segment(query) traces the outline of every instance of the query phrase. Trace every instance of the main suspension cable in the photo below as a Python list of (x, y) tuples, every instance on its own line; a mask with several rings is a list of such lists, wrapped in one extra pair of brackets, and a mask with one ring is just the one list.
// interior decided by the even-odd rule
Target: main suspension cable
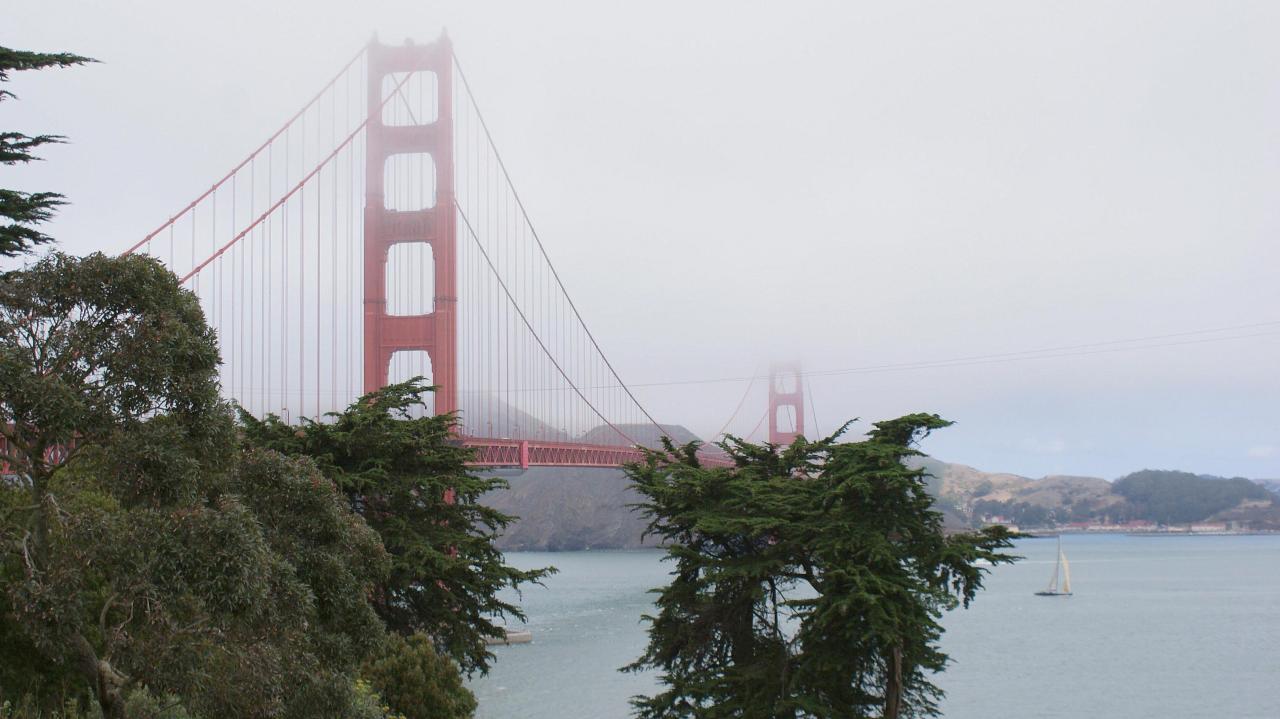
[(596, 408), (568, 375), (535, 330), (523, 310), (516, 301), (506, 282), (498, 272), (488, 252), (482, 244), (467, 215), (455, 200), (454, 205), (468, 232), (509, 302), (540, 348), (560, 374), (578, 396), (597, 417), (624, 439), (634, 446), (638, 444)]
[(478, 104), (456, 54), (453, 52), (453, 61), (468, 98), (509, 189), (542, 256), (546, 262), (557, 285), (560, 289), (579, 324), (606, 367), (622, 389), (644, 416), (663, 434), (667, 431), (651, 415), (622, 380), (584, 320), (577, 306), (573, 301), (546, 250), (508, 171)]

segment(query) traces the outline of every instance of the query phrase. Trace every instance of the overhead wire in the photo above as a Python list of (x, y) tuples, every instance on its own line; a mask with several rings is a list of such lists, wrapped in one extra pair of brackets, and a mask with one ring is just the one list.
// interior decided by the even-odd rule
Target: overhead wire
[(455, 206), (459, 215), (462, 219), (469, 235), (481, 253), (514, 311), (529, 330), (540, 348), (587, 407), (603, 422), (631, 444), (637, 444), (626, 433), (616, 426), (593, 405), (568, 375), (533, 328), (523, 310), (516, 302), (507, 284), (499, 274), (488, 252), (481, 243), (467, 215), (455, 201)]
[[(926, 360), (823, 370), (803, 370), (798, 374), (803, 377), (826, 377), (853, 374), (863, 374), (920, 369), (927, 369), (1066, 357), (1084, 356), (1218, 342), (1280, 335), (1280, 330), (1153, 344), (1121, 347), (1107, 346), (1244, 329), (1280, 325), (1280, 320), (1175, 333), (1122, 340), (1116, 340), (1033, 350), (958, 357), (936, 360)], [(764, 378), (761, 374), (629, 383), (629, 387), (636, 388), (744, 382)], [(1079, 348), (1083, 351), (1068, 351)], [(1096, 348), (1091, 352), (1086, 348)]]

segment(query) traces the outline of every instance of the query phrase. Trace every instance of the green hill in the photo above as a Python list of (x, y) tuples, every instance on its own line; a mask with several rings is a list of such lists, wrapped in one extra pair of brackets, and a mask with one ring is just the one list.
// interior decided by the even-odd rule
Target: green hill
[(1164, 524), (1187, 524), (1197, 522), (1229, 522), (1256, 529), (1280, 529), (1280, 497), (1266, 483), (1242, 478), (1226, 478), (1175, 471), (1143, 470), (1111, 482), (1099, 477), (1053, 476), (1035, 479), (1012, 474), (984, 472), (968, 466), (925, 457), (913, 460), (931, 474), (930, 490), (938, 499), (939, 507), (954, 512), (973, 527), (993, 520), (1028, 527), (1052, 526), (1076, 522), (1095, 524), (1141, 520)]
[(1245, 478), (1223, 478), (1178, 471), (1142, 470), (1116, 480), (1112, 485), (1113, 492), (1125, 498), (1132, 518), (1148, 520), (1163, 524), (1182, 524), (1201, 521), (1250, 501), (1274, 503), (1274, 496), (1261, 485)]

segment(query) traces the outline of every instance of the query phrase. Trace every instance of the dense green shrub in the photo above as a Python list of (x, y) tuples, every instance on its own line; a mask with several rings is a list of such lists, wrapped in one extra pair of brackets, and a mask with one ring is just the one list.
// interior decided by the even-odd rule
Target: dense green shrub
[(195, 715), (189, 713), (182, 705), (180, 700), (172, 695), (155, 697), (145, 686), (132, 690), (126, 700), (126, 712), (129, 719), (200, 719)]
[(361, 679), (356, 681), (352, 695), (352, 700), (350, 709), (346, 715), (345, 719), (405, 719), (402, 715), (394, 713), (385, 701), (367, 681)]
[(0, 698), (0, 719), (101, 719), (101, 713), (94, 707), (87, 711), (81, 710), (77, 702), (70, 700), (63, 702), (61, 709), (41, 710), (41, 704), (33, 695), (27, 694), (16, 700)]
[(450, 659), (437, 653), (430, 639), (419, 633), (406, 638), (394, 634), (389, 635), (382, 651), (364, 664), (362, 675), (380, 693), (391, 710), (408, 719), (465, 719), (472, 716), (476, 707), (475, 697), (462, 683), (459, 667)]

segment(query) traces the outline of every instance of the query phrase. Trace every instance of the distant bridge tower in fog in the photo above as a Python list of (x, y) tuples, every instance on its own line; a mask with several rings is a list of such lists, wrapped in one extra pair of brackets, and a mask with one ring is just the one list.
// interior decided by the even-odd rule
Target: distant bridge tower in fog
[(798, 363), (772, 364), (770, 371), (768, 394), (768, 415), (769, 419), (768, 442), (776, 444), (790, 444), (800, 435), (804, 434), (805, 405), (802, 373)]

